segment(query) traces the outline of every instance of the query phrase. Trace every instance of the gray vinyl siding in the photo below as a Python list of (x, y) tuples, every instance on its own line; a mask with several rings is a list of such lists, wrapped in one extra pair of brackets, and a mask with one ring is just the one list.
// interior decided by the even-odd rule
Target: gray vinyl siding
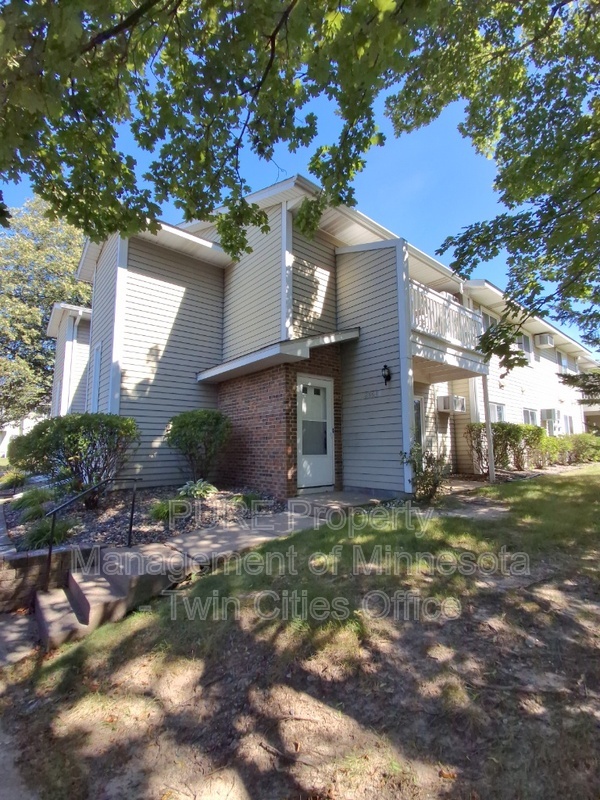
[(293, 230), (293, 288), (292, 292), (293, 306), (292, 320), (293, 324), (292, 338), (299, 338), (304, 336), (331, 332), (336, 330), (336, 262), (334, 245), (318, 231), (313, 239), (309, 239), (296, 230)]
[(135, 417), (141, 430), (141, 444), (133, 460), (132, 469), (141, 476), (144, 485), (179, 485), (189, 478), (182, 458), (163, 443), (168, 421), (181, 411), (217, 407), (216, 387), (197, 384), (196, 373), (222, 361), (223, 270), (139, 239), (129, 241), (128, 268), (121, 366), (120, 415)]
[(424, 398), (424, 449), (432, 452), (438, 456), (443, 456), (451, 469), (455, 462), (454, 433), (454, 415), (437, 412), (437, 398), (450, 394), (449, 384), (443, 382), (432, 384), (426, 384), (414, 382), (414, 395)]
[(63, 315), (60, 323), (56, 340), (55, 359), (55, 363), (53, 377), (52, 393), (51, 416), (55, 417), (60, 414), (60, 409), (61, 395), (64, 376), (65, 350), (66, 340), (67, 320), (67, 316)]
[[(399, 377), (399, 335), (396, 248), (388, 248), (337, 255), (337, 319), (340, 330), (360, 325), (359, 341), (347, 343), (342, 347), (343, 416), (343, 462), (344, 486), (396, 493), (403, 491), (403, 469), (401, 454), (404, 449), (401, 428), (401, 401)], [(394, 376), (388, 385), (384, 386), (380, 371), (386, 363)]]
[[(97, 345), (101, 344), (100, 373), (99, 377), (98, 412), (107, 413), (109, 408), (110, 378), (115, 320), (115, 306), (118, 246), (119, 240), (118, 235), (113, 235), (105, 243), (100, 254), (94, 274), (93, 293), (93, 310), (90, 343), (90, 359)], [(91, 409), (91, 400), (93, 376), (93, 369), (89, 369), (88, 374), (87, 408)]]
[(89, 356), (90, 332), (90, 321), (82, 319), (76, 329), (76, 338), (73, 344), (71, 372), (70, 395), (71, 393), (70, 410), (71, 413), (83, 413), (86, 409), (87, 379), (87, 375)]
[(225, 361), (250, 353), (265, 346), (278, 342), (281, 337), (281, 282), (282, 276), (281, 205), (267, 209), (271, 232), (264, 234), (257, 228), (250, 228), (248, 232), (248, 242), (254, 252), (242, 256), (238, 262), (226, 268), (224, 282), (223, 357)]
[(460, 473), (470, 474), (473, 473), (474, 468), (472, 455), (465, 436), (468, 424), (472, 423), (470, 386), (472, 380), (478, 384), (477, 391), (481, 394), (481, 378), (463, 378), (465, 379), (454, 380), (450, 385), (450, 394), (466, 397), (466, 414), (453, 414), (454, 434), (455, 460), (455, 468)]

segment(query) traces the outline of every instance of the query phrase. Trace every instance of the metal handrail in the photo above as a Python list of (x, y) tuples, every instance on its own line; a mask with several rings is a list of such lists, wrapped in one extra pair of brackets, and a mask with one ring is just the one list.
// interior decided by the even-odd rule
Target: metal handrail
[(48, 549), (45, 579), (44, 582), (44, 591), (48, 592), (51, 569), (51, 562), (54, 540), (56, 517), (57, 513), (70, 506), (87, 495), (114, 481), (125, 482), (133, 482), (132, 493), (132, 499), (129, 522), (127, 542), (127, 547), (132, 547), (132, 534), (138, 478), (126, 478), (116, 476), (114, 477), (105, 479), (79, 493), (45, 514), (45, 518), (50, 517), (52, 518)]

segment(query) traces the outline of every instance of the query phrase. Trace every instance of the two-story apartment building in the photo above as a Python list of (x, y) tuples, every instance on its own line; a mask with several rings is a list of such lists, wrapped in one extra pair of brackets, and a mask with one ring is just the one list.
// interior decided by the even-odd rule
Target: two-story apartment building
[[(577, 342), (539, 319), (526, 324), (522, 348), (531, 355), (529, 365), (501, 379), (494, 359), (489, 366), (476, 346), (484, 324), (502, 311), (502, 293), (486, 281), (461, 281), (450, 269), (352, 208), (328, 208), (313, 239), (302, 236), (293, 221), (304, 198), (318, 193), (318, 187), (298, 175), (250, 196), (268, 213), (270, 232), (248, 231), (252, 252), (234, 261), (221, 249), (213, 223), (197, 222), (177, 227), (164, 224), (156, 235), (146, 232), (127, 240), (114, 236), (101, 245), (86, 243), (78, 273), (80, 280), (94, 283), (86, 385), (86, 408), (136, 417), (143, 437), (132, 466), (147, 485), (179, 484), (184, 478), (182, 459), (164, 444), (165, 429), (173, 415), (192, 408), (219, 408), (233, 420), (233, 434), (222, 464), (220, 480), (285, 497), (316, 489), (357, 488), (392, 494), (411, 492), (410, 473), (401, 456), (415, 439), (446, 456), (453, 470), (473, 472), (463, 435), (467, 421), (483, 420), (488, 409), (494, 418), (547, 425), (551, 433), (583, 430), (583, 415), (577, 392), (561, 385), (556, 372), (593, 367), (592, 355)], [(64, 360), (57, 356), (55, 384), (64, 386)], [(483, 380), (488, 382), (489, 405), (483, 404)]]

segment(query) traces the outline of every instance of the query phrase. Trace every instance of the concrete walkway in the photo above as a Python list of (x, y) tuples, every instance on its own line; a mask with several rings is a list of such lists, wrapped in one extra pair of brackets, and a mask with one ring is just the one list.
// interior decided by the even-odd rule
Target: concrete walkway
[[(183, 535), (173, 537), (163, 544), (140, 545), (130, 549), (122, 548), (111, 548), (104, 552), (114, 553), (118, 561), (123, 563), (128, 574), (133, 570), (138, 574), (140, 569), (154, 575), (162, 567), (164, 574), (181, 575), (181, 560), (191, 568), (212, 565), (217, 560), (237, 553), (241, 553), (266, 542), (284, 537), (304, 529), (313, 529), (324, 523), (319, 517), (311, 514), (282, 513), (260, 515), (252, 519), (221, 524), (212, 528), (199, 529)], [(0, 614), (0, 669), (11, 665), (33, 653), (38, 643), (37, 627), (34, 616), (11, 613)]]
[(324, 523), (314, 514), (302, 514), (290, 512), (282, 512), (274, 514), (260, 515), (251, 519), (222, 524), (211, 528), (204, 528), (169, 539), (165, 544), (199, 563), (210, 564), (215, 560), (236, 553), (240, 553), (269, 541), (285, 537), (302, 530), (311, 530)]

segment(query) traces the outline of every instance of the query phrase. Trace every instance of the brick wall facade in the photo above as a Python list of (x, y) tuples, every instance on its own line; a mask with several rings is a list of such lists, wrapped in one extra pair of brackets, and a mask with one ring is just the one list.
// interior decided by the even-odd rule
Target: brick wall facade
[(342, 412), (340, 345), (327, 345), (313, 350), (310, 359), (292, 364), (286, 364), (230, 380), (219, 385), (219, 409), (231, 419), (233, 428), (231, 438), (220, 471), (220, 481), (231, 486), (242, 486), (269, 493), (278, 498), (294, 496), (297, 492), (297, 374), (303, 374), (332, 378), (334, 382), (335, 474), (335, 489), (343, 488), (341, 436)]

